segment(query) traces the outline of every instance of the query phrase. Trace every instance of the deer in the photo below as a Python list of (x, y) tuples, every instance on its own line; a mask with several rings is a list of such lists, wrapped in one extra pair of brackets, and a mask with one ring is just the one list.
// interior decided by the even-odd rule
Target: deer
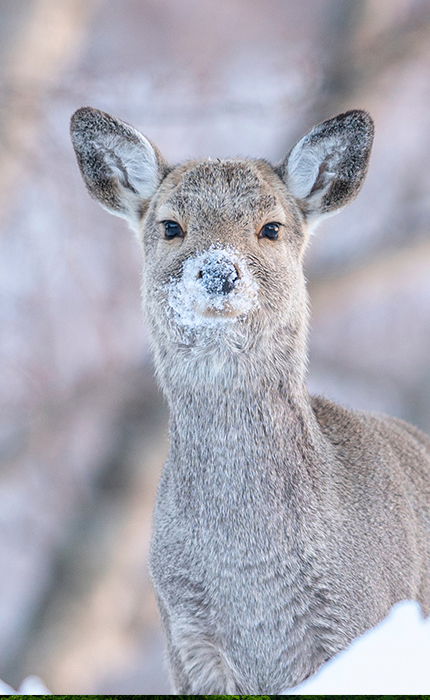
[(374, 132), (373, 120), (365, 110), (350, 110), (313, 127), (277, 165), (262, 159), (242, 158), (193, 160), (172, 167), (146, 137), (123, 121), (91, 107), (81, 107), (71, 118), (71, 136), (80, 170), (89, 194), (110, 212), (125, 219), (141, 241), (143, 256), (142, 296), (157, 377), (170, 407), (169, 451), (159, 482), (154, 515), (149, 565), (166, 639), (169, 669), (175, 694), (282, 694), (316, 672), (324, 663), (385, 617), (396, 602), (407, 599), (418, 601), (424, 616), (430, 613), (430, 438), (399, 418), (347, 409), (326, 398), (309, 396), (306, 383), (309, 304), (302, 259), (311, 233), (320, 220), (339, 211), (356, 197), (367, 173)]

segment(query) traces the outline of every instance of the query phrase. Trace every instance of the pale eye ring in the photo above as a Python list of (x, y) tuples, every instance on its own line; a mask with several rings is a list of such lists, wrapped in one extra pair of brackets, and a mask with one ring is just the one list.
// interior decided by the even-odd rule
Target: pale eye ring
[(170, 240), (177, 237), (184, 238), (184, 233), (180, 225), (176, 222), (172, 220), (161, 221), (164, 227), (164, 235), (165, 239)]
[(277, 222), (271, 222), (263, 226), (259, 234), (259, 238), (267, 238), (271, 240), (277, 240), (281, 224)]

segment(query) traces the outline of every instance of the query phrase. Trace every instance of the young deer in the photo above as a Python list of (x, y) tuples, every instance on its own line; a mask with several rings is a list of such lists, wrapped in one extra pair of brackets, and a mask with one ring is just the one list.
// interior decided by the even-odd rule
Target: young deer
[(71, 133), (80, 169), (89, 192), (109, 211), (125, 218), (142, 238), (144, 255), (143, 304), (150, 329), (158, 377), (170, 405), (170, 450), (161, 478), (155, 510), (150, 567), (166, 634), (174, 691), (187, 694), (278, 693), (301, 682), (356, 637), (379, 622), (397, 600), (416, 599), (426, 615), (430, 612), (430, 439), (399, 419), (348, 410), (321, 397), (309, 397), (305, 384), (308, 302), (302, 264), (309, 226), (341, 208), (356, 197), (366, 173), (373, 136), (373, 123), (366, 111), (349, 111), (317, 126), (296, 144), (284, 161), (275, 167), (263, 160), (238, 159), (193, 161), (171, 168), (147, 138), (123, 122), (93, 108), (81, 108), (72, 116)]

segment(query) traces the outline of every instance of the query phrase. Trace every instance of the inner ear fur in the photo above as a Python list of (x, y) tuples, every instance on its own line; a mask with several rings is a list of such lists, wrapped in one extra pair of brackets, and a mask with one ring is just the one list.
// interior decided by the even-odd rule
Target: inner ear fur
[(89, 107), (84, 107), (77, 110), (71, 118), (70, 132), (80, 170), (89, 193), (105, 208), (112, 213), (127, 219), (132, 225), (137, 223), (146, 207), (146, 203), (152, 197), (169, 168), (159, 152), (148, 139), (128, 124), (99, 110)]
[(353, 110), (341, 114), (316, 126), (294, 146), (288, 155), (278, 168), (278, 172), (288, 187), (292, 195), (301, 202), (302, 208), (309, 222), (314, 223), (320, 218), (334, 213), (353, 200), (361, 189), (368, 167), (374, 132), (374, 124), (369, 114), (362, 110)]

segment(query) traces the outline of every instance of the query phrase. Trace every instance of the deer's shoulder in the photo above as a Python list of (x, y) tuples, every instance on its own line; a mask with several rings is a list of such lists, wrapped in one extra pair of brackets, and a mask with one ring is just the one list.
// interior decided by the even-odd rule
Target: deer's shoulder
[(313, 411), (324, 435), (336, 449), (341, 462), (348, 465), (348, 469), (374, 471), (388, 464), (393, 473), (398, 466), (404, 473), (411, 475), (420, 472), (428, 476), (430, 469), (430, 438), (418, 429), (403, 420), (383, 414), (349, 409), (321, 396), (316, 396), (311, 399)]

